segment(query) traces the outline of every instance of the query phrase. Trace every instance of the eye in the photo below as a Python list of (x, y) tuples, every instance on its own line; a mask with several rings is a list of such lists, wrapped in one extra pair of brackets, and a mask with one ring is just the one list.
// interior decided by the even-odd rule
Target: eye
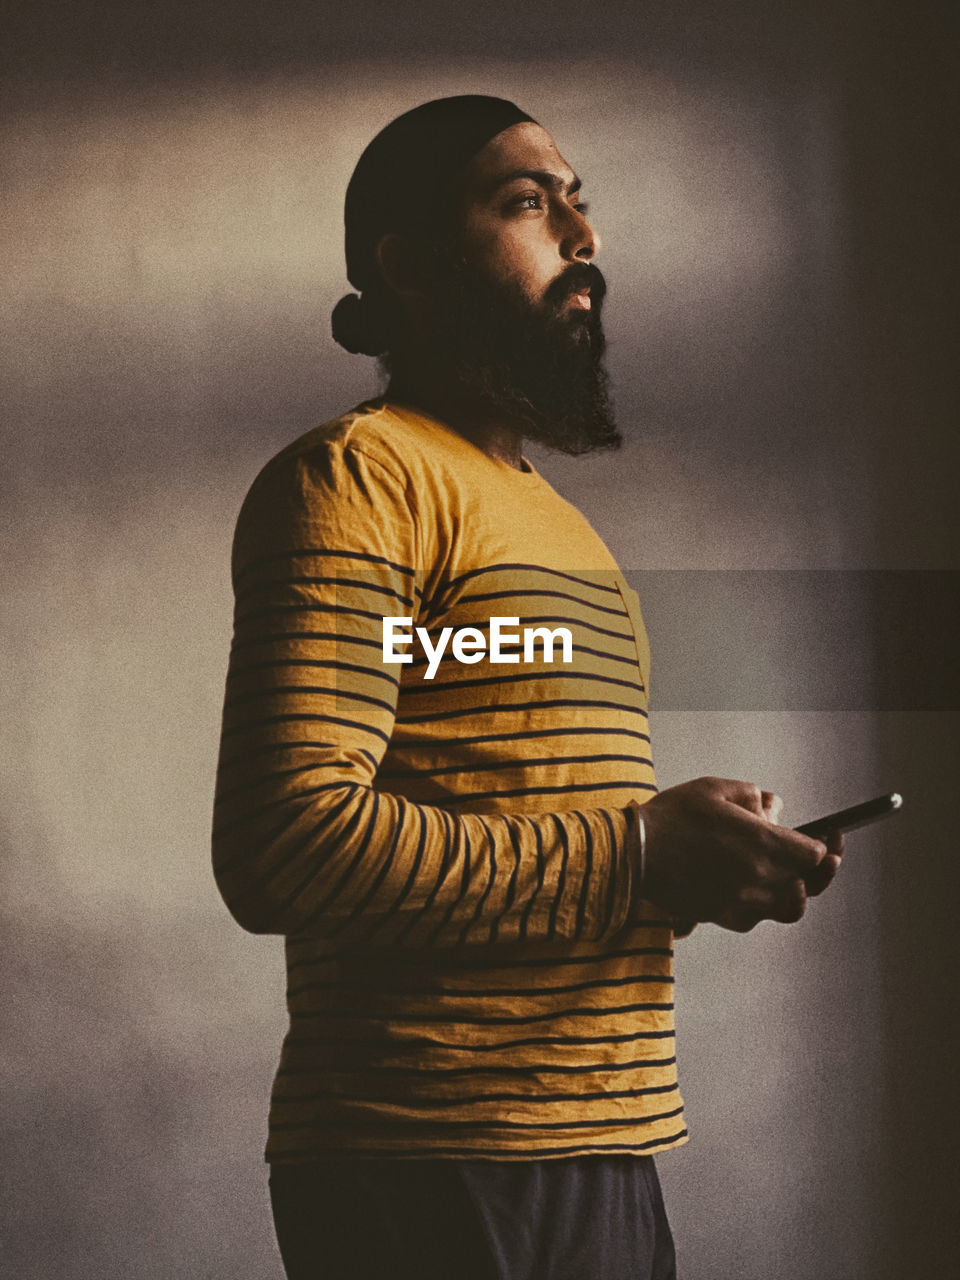
[(590, 205), (586, 202), (575, 202), (572, 207), (576, 211), (583, 216), (586, 216), (589, 211)]
[(539, 192), (530, 192), (514, 197), (509, 203), (509, 208), (522, 210), (527, 209), (537, 210), (543, 208), (543, 195)]

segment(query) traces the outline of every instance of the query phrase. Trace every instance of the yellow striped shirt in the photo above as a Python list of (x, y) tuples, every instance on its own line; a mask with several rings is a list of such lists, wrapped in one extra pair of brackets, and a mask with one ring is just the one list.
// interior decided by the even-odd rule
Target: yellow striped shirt
[[(234, 916), (249, 930), (286, 935), (290, 1024), (273, 1093), (267, 1160), (285, 1162), (342, 1155), (467, 1156), (509, 1159), (662, 1150), (686, 1139), (675, 1069), (671, 923), (632, 892), (627, 806), (656, 792), (647, 721), (648, 646), (638, 602), (588, 521), (531, 468), (521, 472), (488, 455), (439, 422), (395, 404), (375, 401), (300, 438), (265, 466), (243, 504), (234, 544), (235, 628), (225, 701), (213, 840), (217, 882)], [(409, 664), (384, 662), (383, 618), (408, 618), (436, 643), (444, 628), (474, 627), (486, 641), (492, 617), (519, 619), (505, 630), (566, 627), (572, 638), (572, 663), (505, 643), (514, 663), (460, 661), (449, 645), (430, 680), (423, 649), (408, 643)]]

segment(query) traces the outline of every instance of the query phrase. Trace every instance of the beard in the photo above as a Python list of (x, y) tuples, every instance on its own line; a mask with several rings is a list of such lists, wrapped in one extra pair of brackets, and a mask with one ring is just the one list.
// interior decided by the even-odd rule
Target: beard
[[(601, 272), (590, 263), (573, 263), (550, 284), (541, 301), (534, 304), (517, 284), (490, 281), (461, 260), (444, 255), (432, 303), (428, 337), (435, 374), (466, 402), (511, 425), (526, 438), (573, 456), (621, 446), (622, 438), (615, 425), (604, 361), (605, 344), (600, 313), (606, 286)], [(590, 290), (591, 308), (586, 311), (565, 306), (569, 298), (586, 288)], [(393, 373), (402, 374), (402, 351), (395, 351), (389, 361)]]

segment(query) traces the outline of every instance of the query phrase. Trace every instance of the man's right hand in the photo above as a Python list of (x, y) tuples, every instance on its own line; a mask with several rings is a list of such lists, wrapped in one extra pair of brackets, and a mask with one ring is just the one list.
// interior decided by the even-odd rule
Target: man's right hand
[(646, 849), (642, 896), (676, 917), (692, 921), (711, 922), (744, 933), (766, 918), (790, 924), (802, 917), (808, 896), (821, 892), (835, 875), (842, 850), (842, 838), (831, 838), (829, 846), (775, 823), (782, 804), (778, 797), (748, 782), (704, 777), (664, 790), (639, 807), (646, 829)]

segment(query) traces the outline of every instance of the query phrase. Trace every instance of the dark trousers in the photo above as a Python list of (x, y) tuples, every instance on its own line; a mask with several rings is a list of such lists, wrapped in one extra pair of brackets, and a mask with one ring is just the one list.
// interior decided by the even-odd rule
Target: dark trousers
[(270, 1186), (276, 1234), (289, 1280), (676, 1280), (674, 1248), (652, 1157), (617, 1156), (511, 1162), (472, 1160), (331, 1160), (302, 1165), (273, 1165)]

